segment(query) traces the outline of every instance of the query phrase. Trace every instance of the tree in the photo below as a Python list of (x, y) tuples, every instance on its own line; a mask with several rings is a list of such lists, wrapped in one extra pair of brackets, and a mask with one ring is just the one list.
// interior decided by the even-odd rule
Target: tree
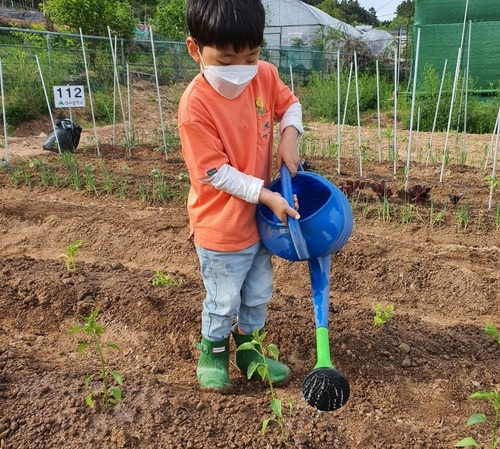
[(318, 47), (325, 52), (334, 52), (341, 49), (343, 42), (345, 42), (347, 38), (346, 33), (340, 29), (336, 29), (329, 27), (325, 29), (321, 29), (316, 32), (316, 37), (310, 41), (310, 45)]
[(367, 25), (378, 26), (380, 22), (379, 21), (376, 14), (376, 10), (372, 7), (368, 9), (368, 20)]
[(332, 17), (339, 19), (340, 19), (341, 15), (341, 11), (336, 0), (323, 0), (322, 2), (317, 4), (316, 6), (319, 10), (320, 9)]
[(397, 29), (398, 28), (403, 29), (407, 29), (411, 28), (413, 22), (414, 16), (415, 3), (414, 0), (404, 0), (396, 9), (396, 17), (392, 20), (388, 26), (393, 29)]
[(339, 8), (341, 11), (341, 20), (351, 25), (366, 24), (373, 20), (368, 11), (364, 8), (360, 6), (358, 0), (342, 0), (339, 4)]
[(409, 20), (413, 20), (415, 9), (415, 4), (413, 0), (404, 0), (401, 4), (397, 6), (396, 11), (396, 13), (397, 17), (404, 18)]
[(135, 21), (132, 9), (130, 5), (127, 1), (114, 0), (46, 0), (42, 7), (44, 12), (56, 25), (68, 27), (69, 30), (78, 33), (80, 28), (83, 34), (97, 36), (108, 36), (108, 27), (113, 35), (124, 38), (133, 38), (135, 30)]
[(351, 25), (363, 24), (368, 25), (378, 26), (379, 22), (376, 16), (376, 12), (373, 7), (367, 10), (361, 6), (357, 0), (307, 0), (306, 3), (316, 7), (331, 16)]
[(140, 18), (142, 20), (143, 18), (145, 23), (148, 17), (152, 17), (157, 7), (161, 0), (128, 0), (133, 10), (135, 16)]
[(185, 0), (164, 0), (157, 8), (156, 12), (152, 21), (155, 29), (155, 33), (168, 39), (179, 42), (185, 40), (188, 35), (188, 30), (185, 18)]

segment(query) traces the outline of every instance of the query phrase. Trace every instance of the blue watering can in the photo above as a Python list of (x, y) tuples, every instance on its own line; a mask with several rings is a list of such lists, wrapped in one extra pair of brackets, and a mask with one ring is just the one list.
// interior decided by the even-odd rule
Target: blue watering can
[(282, 194), (293, 208), (292, 194), (296, 194), (298, 198), (301, 218), (297, 220), (290, 218), (288, 228), (283, 224), (267, 206), (259, 205), (257, 212), (258, 227), (261, 238), (268, 249), (278, 256), (291, 261), (307, 260), (330, 254), (339, 251), (347, 241), (351, 234), (353, 226), (353, 219), (350, 205), (344, 194), (327, 179), (315, 173), (303, 171), (301, 165), (293, 180), (287, 167), (283, 164), (280, 171), (281, 177), (276, 179), (269, 185), (268, 190)]
[(316, 330), (317, 362), (313, 370), (307, 374), (302, 387), (304, 397), (311, 406), (323, 411), (331, 411), (342, 407), (348, 400), (350, 393), (349, 382), (342, 373), (336, 370), (330, 359), (328, 328), (330, 269), (331, 254), (341, 249), (350, 237), (353, 226), (353, 218), (350, 205), (344, 194), (327, 179), (317, 174), (303, 171), (301, 165), (293, 180), (287, 167), (283, 164), (280, 171), (280, 176), (269, 185), (269, 190), (280, 193), (294, 208), (293, 194), (298, 196), (300, 219), (288, 218), (288, 228), (284, 225), (267, 206), (259, 204), (257, 208), (257, 222), (260, 235), (265, 246), (278, 257), (293, 261), (308, 261), (313, 301)]

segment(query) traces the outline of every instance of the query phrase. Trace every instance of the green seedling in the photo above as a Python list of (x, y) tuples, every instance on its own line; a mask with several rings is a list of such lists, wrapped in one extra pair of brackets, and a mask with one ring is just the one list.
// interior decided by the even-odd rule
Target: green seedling
[(446, 210), (446, 206), (443, 207), (440, 211), (436, 213), (434, 208), (434, 204), (431, 200), (431, 203), (429, 211), (429, 221), (431, 226), (435, 225), (439, 226), (443, 225), (444, 221), (444, 217)]
[(168, 273), (164, 273), (160, 271), (156, 271), (154, 277), (153, 275), (152, 284), (154, 286), (179, 287), (182, 285), (182, 281), (178, 281), (173, 278), (173, 276)]
[(14, 166), (10, 172), (10, 175), (15, 185), (19, 185), (21, 182), (22, 175), (22, 171), (21, 168), (16, 166), (15, 168)]
[(363, 218), (366, 218), (368, 215), (370, 211), (369, 199), (366, 197), (363, 198), (362, 209), (362, 214)]
[(491, 191), (495, 190), (500, 184), (500, 178), (495, 176), (488, 176), (484, 178), (488, 183)]
[(94, 136), (89, 135), (85, 137), (85, 145), (83, 149), (84, 153), (93, 149), (95, 145), (95, 140)]
[(102, 179), (104, 190), (108, 195), (111, 195), (113, 191), (113, 181), (105, 164), (103, 163), (101, 167), (102, 173)]
[[(259, 333), (257, 329), (252, 333), (253, 341), (244, 343), (237, 348), (237, 351), (248, 350), (256, 351), (259, 355), (261, 360), (260, 362), (254, 361), (249, 365), (247, 372), (248, 380), (257, 371), (263, 380), (268, 382), (271, 396), (270, 407), (274, 415), (263, 420), (262, 427), (262, 433), (265, 433), (270, 422), (274, 421), (279, 425), (281, 433), (281, 437), (283, 441), (287, 441), (287, 436), (284, 424), (282, 399), (277, 399), (273, 383), (269, 376), (269, 367), (267, 363), (266, 357), (269, 356), (273, 358), (277, 361), (279, 357), (279, 351), (276, 345), (272, 344), (264, 346), (264, 341), (268, 332)], [(293, 408), (293, 401), (289, 399), (287, 401), (291, 417)]]
[(373, 325), (376, 326), (382, 325), (386, 323), (392, 316), (394, 311), (394, 306), (392, 305), (388, 305), (383, 310), (381, 304), (376, 304), (375, 309), (375, 313)]
[(457, 206), (456, 213), (456, 221), (458, 228), (463, 228), (465, 231), (468, 227), (471, 219), (471, 207), (470, 203), (468, 203), (463, 205)]
[(444, 163), (445, 165), (449, 165), (450, 163), (450, 155), (449, 151), (445, 151), (444, 156), (443, 154)]
[(76, 158), (76, 157), (73, 153), (67, 152), (63, 152), (60, 156), (61, 162), (65, 165), (70, 168), (77, 163)]
[(145, 202), (149, 200), (150, 195), (148, 187), (139, 182), (138, 185), (138, 189), (140, 200), (143, 202)]
[(184, 172), (181, 172), (178, 177), (178, 179), (181, 183), (182, 189), (181, 197), (183, 201), (187, 201), (189, 195), (190, 187), (190, 181), (188, 173)]
[(153, 180), (152, 189), (152, 193), (153, 199), (165, 202), (168, 198), (168, 187), (163, 175), (160, 169), (153, 169), (151, 172), (152, 182)]
[(165, 133), (165, 135), (167, 146), (167, 150), (169, 149), (178, 148), (181, 146), (180, 139), (176, 131), (176, 127), (172, 129), (167, 129)]
[[(124, 145), (130, 149), (134, 148), (140, 143), (140, 139), (138, 135), (137, 136), (137, 131), (135, 127), (131, 126), (128, 133), (128, 138), (123, 142), (120, 144)], [(129, 157), (131, 154), (129, 150), (129, 152)]]
[(97, 193), (96, 183), (95, 176), (95, 168), (93, 164), (89, 163), (87, 163), (86, 165), (85, 163), (84, 173), (85, 183), (87, 190)]
[(70, 183), (74, 188), (76, 190), (80, 190), (82, 187), (82, 180), (80, 174), (80, 169), (77, 164), (75, 159), (74, 162), (70, 167)]
[(81, 240), (76, 240), (73, 244), (68, 246), (66, 249), (66, 253), (60, 255), (60, 257), (64, 258), (65, 259), (65, 263), (67, 270), (72, 272), (76, 271), (76, 255), (79, 248), (83, 243), (83, 241)]
[(492, 208), (492, 204), (493, 194), (496, 189), (500, 183), (500, 178), (495, 176), (488, 176), (484, 178), (489, 184), (490, 195), (489, 196), (489, 204), (488, 208), (490, 209)]
[(29, 164), (30, 168), (35, 168), (39, 169), (42, 185), (46, 187), (49, 185), (50, 179), (50, 170), (46, 163), (47, 162), (43, 159), (31, 159), (33, 160), (29, 160)]
[(370, 161), (371, 157), (369, 148), (366, 142), (366, 141), (361, 145), (359, 147), (359, 153), (363, 163), (367, 163)]
[(22, 167), (22, 172), (21, 172), (24, 182), (28, 187), (31, 191), (31, 174), (27, 167), (25, 166)]
[(333, 158), (338, 156), (338, 153), (340, 146), (338, 142), (328, 142), (327, 148), (328, 150), (328, 156)]
[(377, 197), (376, 204), (377, 212), (379, 220), (385, 222), (390, 222), (391, 220), (391, 209), (390, 204), (386, 197), (384, 196), (383, 200), (381, 202)]
[(403, 224), (408, 224), (412, 222), (413, 222), (416, 217), (420, 219), (422, 221), (416, 205), (414, 204), (405, 203), (401, 208), (401, 214), (400, 223)]
[(119, 181), (118, 184), (118, 191), (120, 198), (125, 198), (126, 196), (126, 182), (124, 181)]
[(408, 169), (405, 165), (401, 170), (393, 174), (393, 178), (398, 180), (402, 182), (405, 182), (407, 171)]
[[(493, 421), (491, 424), (491, 430), (490, 449), (496, 449), (500, 443), (500, 437), (497, 436), (500, 422), (500, 391), (495, 390), (490, 392), (478, 391), (472, 394), (469, 398), (471, 399), (488, 401), (492, 406), (494, 410), (494, 416)], [(492, 322), (487, 322), (484, 329), (487, 335), (496, 340), (499, 345), (500, 343), (500, 333), (497, 328)], [(470, 426), (482, 423), (487, 423), (488, 419), (485, 414), (478, 413), (470, 416), (467, 422), (467, 426)], [(456, 444), (455, 447), (465, 447), (469, 446), (476, 447), (480, 447), (474, 438), (470, 437), (466, 437)]]
[[(491, 425), (491, 438), (489, 448), (492, 449), (496, 449), (500, 442), (500, 437), (497, 437), (500, 417), (500, 391), (484, 392), (486, 391), (477, 391), (470, 396), (470, 399), (489, 401), (493, 407), (495, 416)], [(472, 414), (467, 422), (467, 426), (470, 426), (482, 423), (487, 423), (488, 420), (485, 414)], [(466, 437), (459, 442), (455, 444), (455, 447), (466, 447), (470, 446), (475, 447), (480, 447), (474, 438), (470, 437)]]
[(9, 163), (5, 160), (2, 158), (0, 158), (0, 170), (1, 170), (7, 173), (9, 170)]
[(500, 343), (500, 333), (497, 328), (495, 324), (489, 322), (485, 324), (485, 333), (490, 337), (496, 340), (499, 345)]
[[(96, 375), (101, 377), (102, 381), (102, 389), (98, 391), (94, 391), (86, 396), (86, 402), (92, 409), (95, 405), (94, 400), (94, 395), (99, 394), (103, 394), (103, 407), (105, 411), (108, 406), (122, 400), (122, 392), (119, 386), (110, 386), (109, 380), (111, 376), (118, 385), (122, 385), (123, 381), (121, 374), (115, 370), (108, 371), (106, 367), (105, 359), (102, 345), (100, 341), (103, 331), (103, 326), (97, 322), (97, 316), (100, 309), (96, 309), (89, 317), (83, 317), (85, 324), (81, 324), (74, 327), (70, 332), (70, 336), (83, 330), (89, 338), (89, 340), (79, 344), (77, 351), (81, 355), (87, 346), (92, 345), (98, 354), (100, 361), (100, 371), (89, 375), (85, 376), (84, 381), (85, 387), (89, 388), (90, 383)], [(121, 350), (116, 344), (108, 342), (105, 347)]]
[(484, 230), (484, 211), (480, 210), (477, 215), (476, 222), (476, 229), (477, 231), (481, 231)]
[(466, 165), (467, 158), (467, 154), (465, 151), (461, 151), (459, 155), (458, 156), (458, 164), (464, 166)]

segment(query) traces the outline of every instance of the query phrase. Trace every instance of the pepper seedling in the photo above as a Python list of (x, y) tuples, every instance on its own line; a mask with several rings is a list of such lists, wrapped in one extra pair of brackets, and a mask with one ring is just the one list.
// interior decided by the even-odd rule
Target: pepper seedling
[[(89, 388), (91, 380), (97, 375), (101, 377), (102, 381), (102, 389), (97, 391), (93, 391), (86, 396), (86, 402), (92, 409), (95, 405), (93, 397), (96, 394), (103, 394), (103, 406), (105, 411), (109, 405), (122, 400), (122, 392), (120, 388), (123, 382), (122, 376), (119, 371), (114, 370), (108, 371), (106, 367), (105, 359), (102, 345), (100, 339), (103, 333), (103, 326), (97, 322), (97, 316), (100, 309), (96, 309), (89, 317), (83, 317), (84, 323), (76, 326), (70, 330), (70, 337), (78, 332), (83, 331), (90, 339), (83, 342), (78, 345), (77, 352), (81, 355), (88, 346), (93, 346), (98, 354), (100, 362), (100, 371), (85, 376), (84, 381), (85, 387)], [(104, 346), (114, 349), (121, 350), (116, 344), (109, 342)], [(110, 386), (110, 377), (115, 381), (118, 386)]]

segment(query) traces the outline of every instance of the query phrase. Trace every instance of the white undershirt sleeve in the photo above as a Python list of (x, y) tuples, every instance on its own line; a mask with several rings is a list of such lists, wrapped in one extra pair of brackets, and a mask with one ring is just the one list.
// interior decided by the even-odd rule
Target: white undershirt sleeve
[[(247, 202), (256, 204), (259, 202), (260, 192), (264, 185), (263, 180), (241, 172), (228, 164), (223, 164), (215, 174), (199, 179), (203, 183), (209, 184), (217, 189), (226, 192), (239, 198)], [(302, 117), (302, 108), (300, 103), (297, 102), (289, 106), (282, 117), (279, 126), (279, 132), (281, 136), (286, 127), (291, 126), (295, 127), (299, 131), (299, 136), (303, 134)]]
[(279, 124), (279, 133), (281, 137), (285, 128), (289, 126), (293, 126), (297, 129), (299, 133), (299, 138), (304, 132), (302, 122), (302, 111), (301, 104), (299, 102), (291, 104), (283, 115)]
[(203, 183), (209, 184), (218, 189), (235, 196), (249, 203), (258, 204), (261, 190), (264, 184), (263, 180), (241, 172), (228, 164), (224, 164), (214, 175), (208, 176), (199, 180)]

